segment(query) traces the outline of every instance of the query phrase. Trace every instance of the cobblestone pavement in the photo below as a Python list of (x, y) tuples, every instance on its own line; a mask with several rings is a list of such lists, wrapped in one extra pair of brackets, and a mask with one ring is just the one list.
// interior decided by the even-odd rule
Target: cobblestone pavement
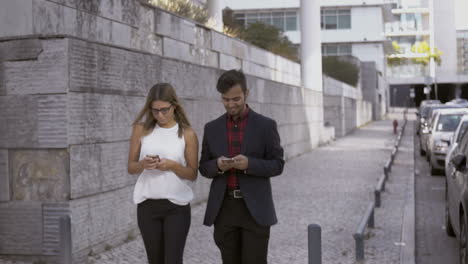
[[(269, 263), (278, 264), (300, 264), (307, 263), (307, 226), (313, 222), (322, 226), (322, 253), (323, 263), (342, 264), (355, 263), (354, 240), (352, 236), (369, 202), (373, 201), (373, 191), (394, 143), (390, 120), (374, 122), (326, 146), (321, 147), (287, 162), (284, 172), (281, 176), (272, 179), (274, 196), (279, 222), (272, 228), (269, 250)], [(408, 190), (407, 179), (412, 171), (412, 146), (403, 139), (402, 154), (397, 155), (396, 166), (387, 186), (387, 191), (383, 196), (383, 207), (376, 210), (376, 228), (369, 232), (370, 239), (365, 242), (367, 263), (398, 263), (400, 258), (403, 212), (405, 202), (404, 193)], [(192, 207), (192, 224), (188, 238), (184, 258), (186, 264), (221, 264), (219, 252), (212, 239), (212, 227), (206, 227), (202, 225), (205, 203)], [(146, 263), (146, 258), (141, 238), (139, 237), (134, 241), (89, 258), (89, 262), (98, 264), (135, 263)]]
[[(378, 179), (382, 173), (382, 168), (389, 156), (395, 138), (392, 133), (391, 120), (374, 122), (328, 145), (315, 149), (311, 152), (287, 161), (283, 175), (272, 179), (273, 191), (279, 223), (272, 227), (268, 259), (271, 264), (299, 264), (307, 263), (307, 225), (315, 223), (322, 227), (322, 263), (327, 264), (346, 264), (355, 263), (354, 240), (352, 236), (369, 202), (373, 201), (373, 192)], [(404, 137), (402, 146), (396, 160), (396, 165), (387, 185), (387, 190), (383, 195), (382, 208), (376, 210), (376, 228), (368, 231), (369, 239), (365, 241), (366, 263), (398, 263), (402, 246), (401, 240), (405, 194), (408, 190), (407, 179), (412, 171), (412, 146), (408, 146)], [(213, 241), (212, 234), (213, 229), (202, 225), (205, 203), (192, 207), (192, 223), (185, 250), (184, 261), (188, 264), (221, 264), (219, 252)], [(127, 264), (148, 263), (140, 236), (135, 240), (88, 258), (88, 263), (103, 264)]]

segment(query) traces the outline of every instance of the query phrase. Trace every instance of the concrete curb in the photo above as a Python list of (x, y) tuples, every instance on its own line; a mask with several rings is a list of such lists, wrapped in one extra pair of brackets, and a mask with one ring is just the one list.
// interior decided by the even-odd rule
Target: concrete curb
[[(403, 217), (403, 224), (402, 228), (401, 241), (406, 244), (401, 248), (400, 255), (400, 264), (415, 264), (416, 247), (415, 242), (415, 223), (416, 219), (415, 214), (415, 167), (414, 152), (414, 148), (411, 148), (412, 155), (413, 159), (412, 166), (412, 173), (411, 173), (408, 186), (409, 190), (405, 199), (406, 200)], [(411, 140), (412, 144), (414, 144), (414, 131), (412, 128), (410, 135), (408, 135)], [(404, 133), (408, 133), (407, 129)], [(414, 123), (410, 125), (414, 125)]]

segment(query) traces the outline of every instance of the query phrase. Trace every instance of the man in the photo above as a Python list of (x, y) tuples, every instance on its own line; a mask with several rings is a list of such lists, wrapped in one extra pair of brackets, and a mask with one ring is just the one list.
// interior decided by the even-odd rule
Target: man
[(220, 93), (226, 113), (205, 125), (199, 171), (203, 176), (212, 179), (205, 217), (204, 224), (210, 226), (214, 223), (214, 239), (221, 252), (223, 264), (260, 264), (267, 263), (268, 242), (270, 233), (270, 226), (277, 222), (272, 196), (270, 178), (281, 174), (284, 166), (283, 153), (275, 121), (253, 111), (246, 103), (249, 92), (246, 85), (246, 78), (241, 71), (231, 70), (222, 74), (218, 80), (217, 89)]

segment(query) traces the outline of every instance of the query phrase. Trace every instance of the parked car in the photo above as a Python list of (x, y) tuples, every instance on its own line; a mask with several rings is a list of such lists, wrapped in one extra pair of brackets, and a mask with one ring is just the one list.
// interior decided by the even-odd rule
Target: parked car
[(439, 100), (422, 100), (420, 104), (420, 107), (423, 106), (430, 104), (441, 104), (441, 101)]
[[(423, 122), (421, 122), (420, 132), (419, 136), (420, 146), (420, 153), (422, 156), (426, 154), (429, 135), (430, 130), (431, 130), (433, 120), (435, 117), (435, 113), (433, 112), (439, 109), (461, 108), (460, 106), (456, 105), (427, 105), (427, 108), (425, 108), (425, 116), (426, 116)], [(429, 156), (426, 156), (427, 160), (429, 161)]]
[(461, 146), (460, 142), (465, 132), (467, 131), (468, 127), (468, 115), (464, 115), (461, 119), (450, 141), (449, 149), (448, 149), (445, 161), (445, 175), (448, 176), (452, 175), (455, 169), (453, 165), (450, 161), (452, 157), (460, 153), (460, 146)]
[(419, 136), (423, 127), (427, 126), (427, 122), (429, 110), (430, 110), (431, 106), (433, 107), (437, 105), (442, 105), (439, 103), (427, 103), (423, 104), (424, 100), (416, 113), (416, 132)]
[(457, 98), (455, 99), (454, 99), (448, 102), (445, 103), (448, 104), (455, 104), (466, 105), (468, 104), (468, 100), (467, 100), (463, 98)]
[(468, 133), (464, 133), (462, 138), (460, 141), (460, 152), (452, 157), (450, 161), (456, 170), (451, 175), (447, 175), (446, 180), (446, 189), (445, 196), (446, 200), (445, 211), (445, 217), (446, 233), (450, 236), (456, 236), (459, 244), (459, 259), (461, 264), (468, 264), (468, 249), (467, 245), (468, 231), (468, 213), (467, 209), (468, 203), (468, 169), (467, 165), (468, 147)]
[(431, 174), (435, 174), (437, 171), (445, 169), (445, 159), (450, 143), (451, 138), (457, 127), (463, 115), (468, 114), (468, 109), (456, 109), (439, 109), (435, 111), (435, 115), (432, 121), (432, 126), (429, 135), (427, 143), (427, 157), (429, 157), (429, 161), (431, 170)]

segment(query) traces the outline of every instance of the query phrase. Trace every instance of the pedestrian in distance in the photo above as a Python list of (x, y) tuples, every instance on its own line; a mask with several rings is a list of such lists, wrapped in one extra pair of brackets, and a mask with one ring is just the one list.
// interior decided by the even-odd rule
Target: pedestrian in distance
[(133, 174), (139, 174), (134, 190), (133, 197), (134, 202), (137, 206), (137, 213), (138, 225), (142, 236), (148, 259), (149, 264), (183, 264), (183, 253), (190, 225), (191, 217), (190, 202), (193, 198), (193, 191), (187, 182), (196, 180), (198, 164), (198, 141), (195, 133), (191, 126), (172, 86), (167, 83), (160, 83), (153, 86), (148, 93), (145, 105), (134, 121), (130, 144), (128, 163), (128, 173)]
[(272, 197), (270, 178), (281, 174), (284, 166), (283, 152), (276, 122), (269, 118), (257, 113), (247, 105), (246, 100), (249, 94), (247, 87), (245, 75), (240, 71), (236, 70), (225, 71), (219, 78), (216, 87), (220, 94), (226, 112), (218, 118), (206, 124), (204, 128), (201, 157), (199, 168), (201, 175), (212, 180), (204, 220), (204, 224), (209, 226), (214, 225), (214, 240), (221, 253), (223, 264), (267, 264), (268, 246), (271, 226), (277, 223), (277, 219)]

